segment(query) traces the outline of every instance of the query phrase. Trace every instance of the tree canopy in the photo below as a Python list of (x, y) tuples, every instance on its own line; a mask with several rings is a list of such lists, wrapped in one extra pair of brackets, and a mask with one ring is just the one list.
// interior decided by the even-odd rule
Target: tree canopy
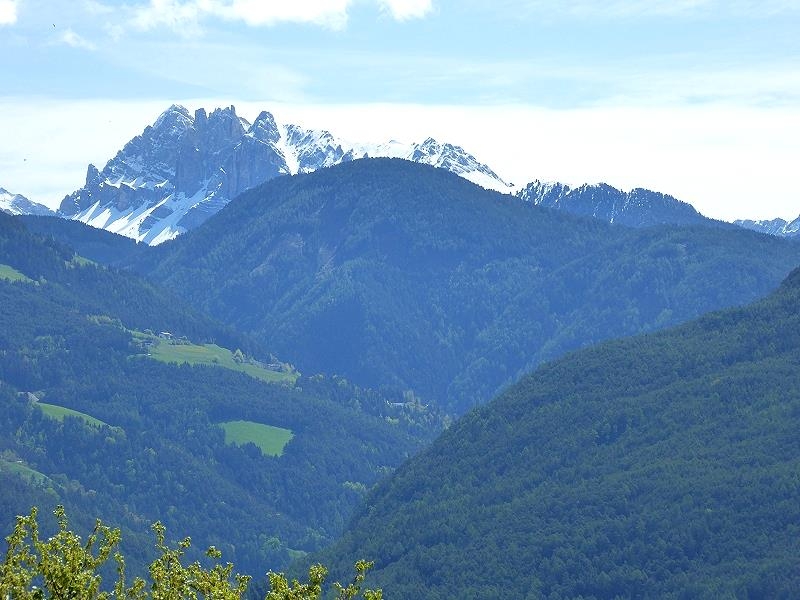
[[(205, 551), (206, 560), (187, 563), (185, 555), (192, 541), (187, 537), (170, 546), (166, 541), (166, 528), (159, 521), (152, 525), (157, 556), (150, 564), (147, 575), (128, 578), (124, 557), (118, 550), (121, 533), (98, 520), (85, 541), (70, 529), (64, 507), (58, 506), (54, 512), (58, 526), (55, 534), (45, 539), (41, 533), (35, 507), (28, 515), (18, 516), (12, 533), (6, 538), (8, 546), (0, 568), (0, 598), (7, 600), (198, 600), (239, 600), (245, 596), (251, 577), (234, 573), (234, 564), (220, 562), (223, 554), (214, 546)], [(310, 567), (307, 582), (289, 581), (282, 573), (268, 573), (269, 589), (264, 600), (317, 600), (322, 597), (327, 571), (324, 566), (317, 564)], [(346, 586), (336, 582), (329, 588), (335, 591), (337, 600), (382, 600), (381, 590), (361, 589), (372, 563), (360, 559), (355, 565), (355, 576)], [(102, 571), (112, 557), (116, 567), (116, 576), (113, 583), (104, 585)]]

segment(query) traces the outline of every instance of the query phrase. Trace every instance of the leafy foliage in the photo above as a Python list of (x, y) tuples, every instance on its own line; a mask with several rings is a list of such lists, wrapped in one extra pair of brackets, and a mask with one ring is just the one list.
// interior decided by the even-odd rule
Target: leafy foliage
[(792, 598), (800, 587), (800, 435), (800, 269), (771, 297), (745, 308), (714, 313), (676, 329), (599, 345), (540, 368), (488, 405), (469, 413), (441, 436), (431, 448), (409, 461), (370, 495), (341, 542), (320, 556), (337, 572), (352, 556), (367, 555), (376, 558), (376, 580), (390, 597), (457, 598)]
[(397, 160), (361, 160), (302, 176), (278, 178), (240, 196), (201, 227), (140, 257), (137, 267), (220, 319), (270, 341), (278, 355), (290, 357), (302, 372), (336, 373), (364, 385), (413, 389), (424, 401), (458, 414), (487, 399), (539, 363), (598, 341), (655, 329), (690, 319), (710, 310), (754, 300), (772, 290), (800, 260), (800, 245), (742, 230), (713, 227), (660, 227), (636, 231), (529, 205), (515, 198), (487, 191), (442, 170)]
[[(58, 532), (44, 541), (40, 535), (36, 507), (27, 516), (18, 516), (13, 532), (7, 537), (8, 547), (3, 561), (0, 565), (0, 596), (8, 600), (60, 600), (74, 598), (85, 600), (185, 600), (201, 598), (208, 600), (240, 600), (246, 593), (251, 577), (233, 573), (233, 565), (217, 563), (223, 554), (212, 546), (205, 553), (214, 563), (205, 567), (198, 561), (184, 565), (186, 551), (192, 546), (190, 538), (185, 538), (172, 547), (166, 543), (166, 528), (158, 521), (152, 527), (156, 540), (157, 557), (149, 565), (149, 578), (136, 577), (129, 587), (126, 581), (125, 560), (117, 550), (121, 537), (121, 530), (110, 528), (98, 520), (86, 541), (70, 530), (64, 509), (60, 506), (54, 511), (58, 522)], [(270, 588), (265, 600), (319, 600), (327, 572), (322, 565), (313, 565), (309, 571), (309, 583), (294, 581), (290, 585), (282, 574), (269, 572)], [(361, 560), (356, 562), (356, 576), (347, 587), (334, 583), (338, 600), (354, 600), (360, 596), (362, 583), (372, 563)], [(117, 568), (117, 578), (113, 588), (103, 589), (100, 571), (113, 553)], [(382, 600), (381, 590), (363, 590), (363, 600)]]

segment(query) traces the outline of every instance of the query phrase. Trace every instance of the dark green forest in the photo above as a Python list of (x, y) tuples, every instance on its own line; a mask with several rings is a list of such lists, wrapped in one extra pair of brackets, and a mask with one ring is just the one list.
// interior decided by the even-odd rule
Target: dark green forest
[[(31, 235), (16, 219), (0, 214), (0, 264), (10, 265), (30, 278), (27, 282), (0, 281), (0, 525), (8, 529), (15, 514), (26, 513), (32, 504), (45, 508), (64, 503), (76, 522), (86, 527), (98, 516), (123, 528), (129, 559), (141, 567), (151, 544), (146, 527), (159, 518), (177, 535), (191, 533), (202, 548), (216, 544), (242, 571), (257, 574), (282, 566), (299, 553), (317, 549), (334, 539), (366, 489), (429, 441), (443, 426), (437, 415), (397, 393), (393, 395), (357, 387), (340, 378), (300, 377), (295, 385), (269, 384), (223, 368), (165, 364), (151, 359), (129, 328), (167, 329), (180, 336), (246, 347), (246, 339), (230, 332), (139, 277), (86, 263), (64, 247)], [(295, 434), (280, 457), (266, 456), (253, 444), (227, 445), (219, 422), (245, 420), (289, 429)], [(76, 410), (104, 422), (97, 426), (76, 415), (55, 419), (43, 411), (40, 402)]]
[(376, 561), (375, 581), (393, 598), (588, 598), (796, 598), (800, 592), (800, 279), (799, 269), (771, 296), (748, 307), (714, 313), (675, 329), (602, 344), (541, 367), (488, 405), (471, 411), (423, 452), (378, 486), (361, 508), (344, 538), (320, 556), (342, 569), (352, 556), (368, 555)]
[[(0, 525), (10, 531), (14, 515), (63, 504), (78, 529), (90, 530), (96, 516), (121, 529), (125, 555), (134, 573), (154, 559), (149, 524), (160, 519), (177, 538), (192, 535), (195, 549), (216, 545), (239, 571), (256, 575), (294, 563), (299, 576), (313, 559), (332, 565), (332, 578), (346, 580), (356, 560), (375, 560), (374, 580), (390, 598), (793, 598), (800, 595), (800, 375), (800, 273), (794, 272), (773, 295), (745, 308), (715, 312), (679, 327), (655, 332), (715, 310), (751, 302), (774, 290), (800, 260), (800, 245), (747, 231), (708, 226), (629, 229), (526, 204), (518, 199), (483, 190), (447, 172), (399, 160), (363, 160), (302, 176), (278, 178), (241, 196), (197, 229), (154, 249), (59, 219), (0, 217)], [(180, 345), (215, 343), (249, 365), (294, 363), (301, 373), (271, 384), (221, 366), (159, 363), (153, 346), (166, 338)], [(272, 456), (253, 443), (228, 443), (223, 425), (237, 421), (270, 426), (290, 435), (288, 443)], [(433, 442), (457, 414), (465, 415)]]
[(667, 226), (634, 230), (529, 205), (514, 197), (486, 191), (449, 172), (402, 160), (361, 160), (301, 176), (278, 178), (243, 194), (204, 225), (135, 259), (136, 268), (222, 321), (269, 342), (273, 350), (307, 372), (336, 373), (362, 385), (413, 389), (423, 400), (457, 414), (483, 402), (541, 362), (606, 339), (652, 330), (694, 318), (707, 311), (751, 301), (773, 290), (800, 260), (800, 245), (743, 230), (706, 226), (685, 227)]

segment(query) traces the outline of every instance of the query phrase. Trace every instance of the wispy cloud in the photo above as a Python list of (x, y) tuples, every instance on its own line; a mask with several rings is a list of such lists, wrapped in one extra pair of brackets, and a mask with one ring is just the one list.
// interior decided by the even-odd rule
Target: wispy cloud
[(74, 48), (78, 48), (92, 51), (96, 49), (96, 45), (80, 35), (70, 28), (68, 28), (63, 32), (59, 38), (60, 42)]
[(137, 53), (126, 52), (125, 46), (110, 49), (110, 55), (117, 67), (139, 79), (160, 81), (162, 86), (182, 90), (182, 94), (201, 94), (230, 99), (228, 103), (240, 100), (267, 98), (287, 102), (307, 100), (309, 77), (305, 72), (278, 58), (272, 56), (270, 52), (254, 44), (248, 45), (231, 46), (223, 42), (172, 40), (168, 42), (152, 43), (139, 48)]
[(14, 24), (17, 20), (17, 0), (0, 0), (0, 26)]

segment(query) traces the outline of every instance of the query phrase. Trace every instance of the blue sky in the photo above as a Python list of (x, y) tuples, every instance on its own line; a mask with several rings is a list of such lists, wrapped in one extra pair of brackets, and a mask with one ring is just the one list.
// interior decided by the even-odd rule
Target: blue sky
[(81, 184), (89, 161), (101, 165), (173, 101), (193, 108), (235, 104), (239, 113), (252, 118), (261, 108), (308, 127), (323, 127), (348, 139), (418, 141), (428, 135), (463, 146), (508, 180), (557, 179), (573, 184), (602, 181), (627, 189), (642, 186), (673, 194), (715, 218), (794, 216), (800, 215), (800, 193), (795, 182), (800, 153), (800, 0), (491, 0), (295, 0), (289, 3), (265, 0), (0, 0), (0, 186), (52, 205)]

